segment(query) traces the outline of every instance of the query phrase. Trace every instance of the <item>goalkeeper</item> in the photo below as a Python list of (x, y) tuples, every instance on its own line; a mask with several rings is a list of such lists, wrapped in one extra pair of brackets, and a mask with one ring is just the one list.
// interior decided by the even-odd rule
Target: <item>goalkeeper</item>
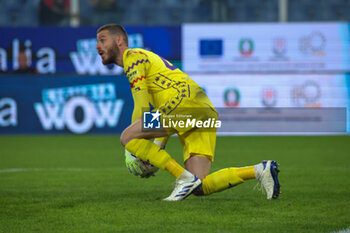
[[(97, 43), (96, 47), (104, 65), (113, 64), (123, 67), (129, 81), (134, 101), (134, 108), (132, 116), (132, 124), (123, 131), (120, 140), (125, 149), (144, 161), (148, 161), (155, 166), (172, 174), (176, 179), (176, 184), (172, 193), (164, 201), (177, 201), (185, 198), (192, 193), (196, 195), (206, 195), (229, 188), (250, 179), (258, 179), (266, 192), (268, 200), (279, 196), (278, 165), (275, 161), (265, 161), (254, 166), (237, 168), (231, 167), (209, 174), (214, 155), (216, 140), (216, 129), (205, 131), (196, 127), (182, 128), (178, 125), (154, 130), (143, 130), (143, 110), (149, 109), (150, 103), (157, 111), (152, 115), (156, 119), (160, 114), (169, 115), (194, 115), (203, 119), (217, 119), (218, 115), (210, 100), (201, 88), (183, 72), (161, 57), (149, 51), (141, 49), (128, 49), (128, 37), (124, 28), (117, 24), (108, 24), (99, 28), (97, 32)], [(161, 149), (165, 146), (168, 136), (177, 133), (183, 146), (184, 168), (173, 159), (166, 151)], [(195, 109), (201, 109), (200, 114)], [(155, 144), (150, 140), (155, 138)]]

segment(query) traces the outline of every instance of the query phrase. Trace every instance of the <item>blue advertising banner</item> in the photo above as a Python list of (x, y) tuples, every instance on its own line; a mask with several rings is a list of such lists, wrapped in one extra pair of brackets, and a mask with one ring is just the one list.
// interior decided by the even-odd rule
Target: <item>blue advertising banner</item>
[(125, 76), (101, 76), (79, 77), (75, 76), (63, 77), (55, 75), (51, 76), (18, 76), (0, 77), (0, 134), (60, 134), (71, 133), (75, 134), (96, 133), (120, 133), (130, 124), (133, 107), (133, 102), (130, 89), (130, 85)]
[[(97, 27), (81, 27), (77, 28), (61, 27), (18, 28), (8, 28), (0, 27), (0, 71), (5, 72), (11, 72), (18, 68), (18, 55), (20, 50), (24, 50), (29, 58), (29, 63), (41, 74), (64, 74), (94, 75), (99, 74), (110, 75), (121, 75), (123, 72), (121, 68), (116, 66), (104, 66), (96, 51), (96, 35)], [(129, 48), (144, 48), (152, 51), (169, 60), (181, 60), (181, 28), (178, 26), (156, 27), (150, 27), (137, 26), (133, 27), (126, 27), (129, 37)]]

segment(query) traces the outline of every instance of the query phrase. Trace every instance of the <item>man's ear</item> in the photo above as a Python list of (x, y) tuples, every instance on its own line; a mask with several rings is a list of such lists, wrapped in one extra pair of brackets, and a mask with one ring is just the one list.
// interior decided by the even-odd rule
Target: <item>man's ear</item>
[(116, 35), (116, 38), (115, 39), (118, 46), (121, 46), (123, 42), (123, 37), (120, 35)]

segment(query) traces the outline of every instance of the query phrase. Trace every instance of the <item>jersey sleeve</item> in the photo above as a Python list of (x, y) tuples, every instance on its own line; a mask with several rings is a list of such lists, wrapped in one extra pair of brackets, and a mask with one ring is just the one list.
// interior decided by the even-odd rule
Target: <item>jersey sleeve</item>
[(141, 52), (133, 51), (129, 51), (125, 59), (124, 64), (124, 70), (128, 79), (130, 83), (131, 89), (133, 91), (139, 91), (146, 87), (146, 81), (145, 83), (146, 75), (146, 71), (150, 62), (146, 54), (145, 54)]
[(132, 122), (133, 122), (142, 116), (143, 109), (149, 109), (149, 98), (148, 91), (146, 83), (146, 73), (149, 63), (149, 61), (146, 54), (136, 51), (129, 51), (124, 61), (124, 70), (129, 81), (134, 101), (134, 109), (132, 117)]

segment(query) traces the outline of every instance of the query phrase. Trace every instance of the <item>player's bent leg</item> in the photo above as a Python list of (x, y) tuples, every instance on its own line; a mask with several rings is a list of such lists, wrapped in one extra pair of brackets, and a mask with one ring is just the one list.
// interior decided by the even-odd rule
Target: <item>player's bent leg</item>
[[(202, 180), (209, 174), (211, 166), (211, 159), (205, 156), (204, 156), (197, 154), (192, 154), (185, 162), (185, 166), (186, 170), (187, 170), (194, 174), (201, 180)], [(192, 193), (197, 196), (201, 196), (204, 195), (202, 187), (202, 185), (200, 185), (195, 189), (194, 189)]]
[(260, 181), (262, 188), (266, 191), (267, 195), (267, 199), (277, 198), (280, 193), (280, 186), (278, 176), (279, 171), (277, 162), (269, 160), (253, 166), (237, 168), (228, 168), (220, 170), (209, 175), (205, 177), (202, 181), (202, 185), (192, 192), (196, 195), (207, 195), (227, 189), (244, 182), (245, 181), (251, 179), (257, 179)]
[(136, 156), (144, 161), (148, 161), (155, 166), (159, 168), (164, 170), (166, 165), (171, 158), (169, 154), (163, 150), (160, 150), (160, 147), (156, 145), (152, 142), (148, 140), (144, 139), (133, 139), (127, 143), (125, 147), (131, 153), (136, 155)]
[(127, 143), (125, 147), (127, 150), (134, 154), (138, 157), (145, 161), (147, 161), (161, 169), (166, 170), (173, 175), (176, 179), (176, 184), (174, 189), (170, 196), (163, 200), (168, 201), (177, 201), (185, 199), (189, 195), (191, 194), (193, 190), (199, 186), (202, 182), (197, 177), (179, 165), (165, 150), (161, 150), (159, 146), (152, 142), (148, 140), (144, 139), (133, 139)]
[[(211, 157), (206, 156), (192, 153), (190, 158), (185, 161), (185, 165), (187, 170), (194, 174), (202, 180), (202, 184), (198, 188), (193, 191), (193, 194), (199, 196), (204, 195), (208, 195), (212, 193), (221, 191), (229, 188), (241, 183), (246, 179), (250, 179), (251, 174), (248, 172), (252, 170), (246, 167), (244, 168), (227, 168), (208, 175), (210, 171), (211, 165)], [(254, 175), (254, 165), (253, 168), (252, 166)]]
[(172, 158), (165, 150), (161, 150), (159, 146), (147, 139), (151, 139), (151, 138), (168, 136), (165, 130), (149, 131), (142, 131), (141, 121), (140, 119), (136, 121), (123, 132), (121, 136), (121, 142), (125, 147), (128, 151), (134, 154), (141, 159), (145, 161), (148, 161), (155, 166), (161, 169), (166, 170), (173, 175), (176, 179), (176, 185), (173, 191), (169, 197), (163, 200), (170, 201), (177, 201), (182, 200), (192, 193), (195, 188), (201, 184), (201, 180), (191, 173), (187, 171)]
[(262, 172), (262, 168), (260, 163), (260, 165), (253, 166), (236, 168), (228, 168), (220, 170), (209, 175), (205, 177), (202, 181), (202, 185), (196, 189), (193, 193), (196, 195), (208, 195), (217, 192), (219, 192), (237, 185), (247, 180), (256, 178), (256, 167), (258, 166), (260, 168), (259, 172)]
[(185, 199), (188, 196), (193, 193), (193, 191), (197, 189), (201, 184), (201, 180), (195, 175), (186, 170), (185, 170), (181, 176), (176, 180), (175, 187), (173, 191), (170, 195), (170, 196), (164, 199), (164, 201), (176, 201)]
[(152, 141), (144, 139), (133, 139), (127, 143), (125, 147), (128, 151), (136, 155), (136, 156), (144, 161), (148, 161), (155, 166), (161, 169), (166, 170), (170, 173), (176, 178), (179, 178), (185, 170), (182, 166), (177, 163), (165, 150), (161, 150), (159, 146), (153, 143)]
[(142, 123), (141, 118), (134, 122), (128, 127), (124, 130), (121, 136), (120, 140), (123, 146), (130, 152), (134, 154), (141, 159), (145, 161), (148, 161), (155, 166), (163, 170), (168, 168), (173, 175), (177, 178), (181, 175), (184, 170), (181, 166), (176, 163), (166, 151), (160, 149), (160, 147), (154, 143), (148, 140), (149, 139), (168, 136), (167, 132), (164, 129), (145, 131), (142, 130)]
[(195, 154), (193, 154), (190, 158), (185, 161), (185, 169), (196, 175), (199, 179), (203, 180), (210, 172), (211, 166), (211, 161), (208, 157), (204, 156), (200, 156)]
[(245, 181), (242, 178), (238, 176), (237, 172), (237, 168), (225, 168), (227, 169), (222, 169), (207, 176), (202, 180), (202, 189), (203, 195), (208, 195), (213, 193), (222, 191), (229, 188), (233, 187)]

